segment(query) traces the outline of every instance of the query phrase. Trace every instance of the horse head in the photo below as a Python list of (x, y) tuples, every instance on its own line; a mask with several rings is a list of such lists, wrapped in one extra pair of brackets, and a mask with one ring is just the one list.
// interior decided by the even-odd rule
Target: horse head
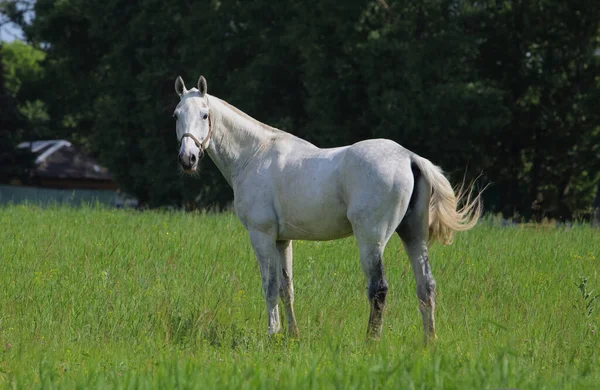
[(175, 110), (173, 116), (176, 121), (176, 131), (177, 137), (180, 142), (179, 157), (179, 161), (181, 166), (186, 173), (191, 173), (197, 170), (199, 160), (201, 160), (209, 144), (212, 133), (210, 110), (208, 103), (207, 88), (207, 84), (205, 78), (201, 75), (198, 81), (197, 87), (189, 90), (186, 89), (183, 79), (179, 76), (175, 82), (175, 91), (180, 96), (180, 101)]

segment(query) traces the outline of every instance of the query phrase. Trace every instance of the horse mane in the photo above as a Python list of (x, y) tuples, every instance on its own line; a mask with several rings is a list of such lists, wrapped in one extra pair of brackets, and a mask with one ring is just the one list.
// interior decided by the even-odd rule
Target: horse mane
[(236, 107), (222, 99), (219, 98), (212, 95), (211, 94), (209, 99), (216, 99), (226, 107), (238, 115), (250, 121), (266, 130), (282, 133), (287, 133), (281, 130), (263, 123), (242, 111)]
[(314, 145), (308, 141), (296, 136), (293, 134), (279, 129), (268, 125), (252, 117), (226, 101), (215, 96), (209, 94), (209, 102), (213, 99), (217, 100), (222, 105), (241, 117), (255, 124), (262, 129), (268, 132), (275, 133), (272, 135), (283, 137), (291, 137), (296, 139), (309, 146), (314, 147)]

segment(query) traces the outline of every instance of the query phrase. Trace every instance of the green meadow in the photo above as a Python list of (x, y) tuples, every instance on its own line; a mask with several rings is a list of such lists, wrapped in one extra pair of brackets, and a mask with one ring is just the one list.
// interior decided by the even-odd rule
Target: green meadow
[(502, 226), (488, 218), (471, 231), (457, 235), (452, 246), (433, 245), (429, 253), (437, 285), (437, 342), (425, 348), (412, 271), (399, 239), (393, 236), (384, 255), (389, 289), (382, 340), (378, 343), (365, 342), (368, 306), (354, 238), (327, 242), (294, 241), (295, 307), (301, 338), (268, 337), (259, 270), (245, 231), (233, 213), (215, 214), (110, 210), (97, 207), (41, 207), (30, 206), (0, 207), (0, 388), (187, 388), (418, 389), (492, 389), (496, 388), (567, 389), (599, 388), (600, 384), (600, 298), (593, 300), (600, 291), (600, 229), (583, 226)]

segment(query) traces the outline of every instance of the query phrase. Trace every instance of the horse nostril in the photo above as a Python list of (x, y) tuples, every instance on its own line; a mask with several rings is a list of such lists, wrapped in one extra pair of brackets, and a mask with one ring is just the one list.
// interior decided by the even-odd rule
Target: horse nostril
[(196, 161), (196, 156), (194, 155), (193, 154), (190, 158), (191, 163), (194, 164)]

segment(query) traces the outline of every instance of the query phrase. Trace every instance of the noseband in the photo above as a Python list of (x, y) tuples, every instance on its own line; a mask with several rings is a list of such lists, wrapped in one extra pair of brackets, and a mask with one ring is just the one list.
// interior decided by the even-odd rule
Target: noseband
[(184, 133), (181, 138), (180, 142), (182, 142), (185, 137), (188, 137), (192, 139), (197, 147), (198, 147), (201, 153), (199, 157), (200, 160), (204, 155), (204, 153), (206, 149), (206, 147), (212, 136), (212, 125), (210, 113), (209, 113), (207, 118), (209, 125), (209, 130), (207, 135), (205, 139), (201, 142), (191, 133)]

